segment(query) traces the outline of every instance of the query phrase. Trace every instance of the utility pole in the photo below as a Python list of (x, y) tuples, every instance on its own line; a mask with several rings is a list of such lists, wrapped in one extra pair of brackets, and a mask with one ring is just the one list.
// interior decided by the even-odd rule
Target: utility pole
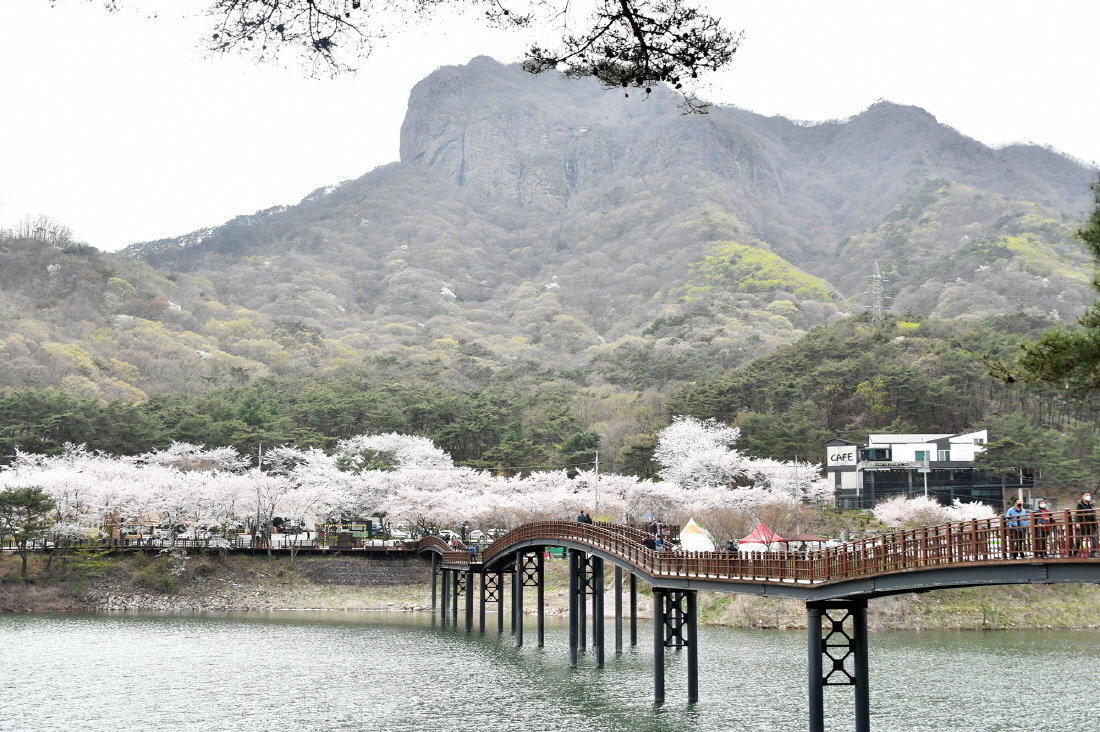
[(598, 516), (599, 508), (599, 452), (597, 448), (595, 452), (595, 483), (594, 487), (595, 495), (595, 510)]
[(256, 520), (255, 527), (253, 531), (253, 547), (258, 548), (260, 544), (261, 522), (261, 494), (260, 483), (258, 479), (261, 468), (262, 460), (262, 442), (258, 446), (258, 454), (256, 470), (254, 476), (254, 481), (256, 489), (257, 504), (256, 509)]

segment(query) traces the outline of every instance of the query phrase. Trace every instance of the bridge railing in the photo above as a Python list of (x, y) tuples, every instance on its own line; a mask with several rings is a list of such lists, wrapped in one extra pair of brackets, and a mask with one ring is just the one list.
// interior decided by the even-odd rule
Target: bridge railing
[(1078, 558), (1097, 553), (1097, 525), (1094, 513), (1065, 511), (1052, 515), (1050, 524), (1035, 525), (1033, 517), (1024, 521), (1003, 517), (966, 521), (899, 531), (850, 542), (832, 548), (807, 552), (658, 552), (642, 546), (637, 530), (625, 531), (618, 527), (559, 521), (531, 522), (504, 535), (485, 552), (486, 561), (524, 541), (567, 539), (603, 550), (655, 576), (701, 577), (716, 580), (786, 582), (816, 584), (938, 566), (1020, 560)]
[[(57, 542), (51, 537), (33, 539), (27, 546), (32, 551), (92, 551), (155, 550), (176, 549), (214, 551), (220, 550), (245, 551), (266, 550), (270, 544), (267, 540), (261, 539), (254, 541), (249, 538), (217, 539), (154, 538), (150, 537), (135, 539), (79, 539)], [(338, 551), (356, 550), (396, 552), (406, 551), (415, 552), (418, 542), (397, 540), (363, 539), (346, 542), (319, 543), (313, 540), (291, 538), (285, 541), (271, 541), (270, 546), (271, 550)], [(17, 542), (10, 537), (3, 537), (0, 541), (0, 550), (15, 550), (19, 548)]]

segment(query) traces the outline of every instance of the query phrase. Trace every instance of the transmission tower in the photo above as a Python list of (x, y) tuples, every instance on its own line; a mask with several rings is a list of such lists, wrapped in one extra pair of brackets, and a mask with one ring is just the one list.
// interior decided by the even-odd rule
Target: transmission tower
[(871, 280), (870, 289), (862, 294), (871, 295), (871, 304), (864, 307), (870, 310), (873, 324), (882, 324), (885, 320), (886, 313), (891, 311), (885, 307), (885, 300), (892, 298), (885, 293), (885, 287), (886, 279), (881, 272), (877, 260), (874, 264), (874, 272), (867, 279)]

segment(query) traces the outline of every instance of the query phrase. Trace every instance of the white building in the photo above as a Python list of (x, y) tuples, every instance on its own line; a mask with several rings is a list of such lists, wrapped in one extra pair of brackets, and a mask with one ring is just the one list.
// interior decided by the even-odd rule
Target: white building
[(954, 498), (978, 500), (999, 508), (1003, 505), (1002, 481), (975, 470), (973, 463), (977, 454), (983, 450), (988, 438), (987, 429), (961, 434), (870, 434), (866, 446), (839, 439), (826, 441), (826, 470), (835, 487), (836, 504), (837, 508), (869, 508), (883, 500), (900, 494), (908, 496), (927, 495), (949, 504)]

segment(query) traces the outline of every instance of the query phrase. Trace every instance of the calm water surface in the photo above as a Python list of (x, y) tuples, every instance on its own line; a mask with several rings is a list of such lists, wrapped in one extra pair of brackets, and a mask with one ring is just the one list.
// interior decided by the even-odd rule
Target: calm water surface
[[(686, 705), (686, 654), (667, 652), (666, 705), (658, 710), (652, 703), (651, 643), (648, 623), (640, 626), (639, 646), (618, 656), (609, 651), (605, 670), (596, 670), (592, 653), (584, 657), (578, 670), (568, 669), (567, 631), (563, 623), (548, 626), (545, 648), (514, 649), (510, 634), (471, 635), (431, 625), (430, 617), (415, 615), (287, 612), (191, 616), (73, 615), (0, 615), (0, 730), (203, 730), (445, 730), (802, 730), (806, 729), (805, 633), (700, 628), (700, 704)], [(872, 729), (876, 730), (1100, 730), (1100, 632), (1046, 632), (1018, 633), (883, 633), (870, 636)], [(851, 688), (825, 689), (828, 730), (853, 730)], [(535, 640), (531, 618), (526, 635), (529, 643)]]

